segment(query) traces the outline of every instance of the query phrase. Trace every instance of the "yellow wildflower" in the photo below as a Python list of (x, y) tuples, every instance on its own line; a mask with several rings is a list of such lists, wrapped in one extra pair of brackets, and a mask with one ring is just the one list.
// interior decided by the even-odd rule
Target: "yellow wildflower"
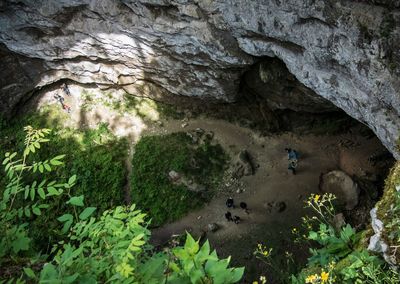
[(252, 284), (258, 284), (258, 281), (253, 281)]
[(321, 277), (322, 283), (323, 283), (327, 281), (329, 277), (329, 273), (327, 273), (323, 271), (322, 270)]
[(317, 203), (318, 203), (318, 202), (320, 198), (320, 194), (319, 196), (318, 194), (314, 196), (314, 202)]
[(306, 283), (314, 283), (315, 280), (317, 280), (318, 276), (319, 275), (315, 274), (313, 275), (309, 275), (306, 279)]

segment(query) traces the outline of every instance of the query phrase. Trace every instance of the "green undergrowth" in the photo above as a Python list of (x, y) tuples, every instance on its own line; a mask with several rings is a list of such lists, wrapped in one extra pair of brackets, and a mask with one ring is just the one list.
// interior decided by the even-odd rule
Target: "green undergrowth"
[(390, 172), (385, 182), (385, 186), (383, 195), (381, 199), (377, 204), (377, 216), (384, 224), (384, 228), (382, 236), (389, 247), (389, 254), (395, 259), (397, 263), (400, 263), (400, 250), (396, 248), (400, 247), (400, 192), (395, 188), (400, 186), (400, 164), (398, 161), (393, 167)]
[[(132, 201), (148, 213), (152, 220), (153, 225), (158, 225), (178, 219), (190, 211), (200, 207), (204, 203), (210, 200), (216, 187), (222, 178), (227, 159), (225, 152), (220, 145), (213, 145), (209, 142), (199, 144), (192, 144), (192, 139), (182, 132), (159, 136), (151, 136), (143, 137), (136, 145), (132, 163), (132, 177), (131, 181), (132, 193)], [(202, 192), (197, 192), (189, 191), (184, 184), (177, 184), (170, 181), (168, 174), (171, 170), (175, 171), (187, 179), (204, 186), (206, 190)]]
[[(56, 178), (62, 181), (75, 174), (78, 176), (74, 190), (75, 195), (84, 195), (91, 205), (98, 208), (98, 213), (110, 208), (124, 204), (123, 188), (125, 183), (126, 169), (124, 160), (127, 154), (127, 141), (116, 137), (109, 131), (106, 124), (99, 125), (97, 129), (80, 129), (65, 128), (61, 126), (61, 121), (68, 118), (67, 114), (58, 111), (50, 107), (40, 113), (29, 114), (6, 123), (1, 124), (0, 134), (2, 138), (0, 142), (0, 153), (3, 157), (5, 152), (20, 151), (24, 148), (24, 135), (23, 126), (28, 125), (38, 128), (46, 127), (52, 129), (48, 138), (52, 141), (45, 148), (35, 152), (30, 157), (31, 161), (46, 160), (46, 158), (62, 154), (66, 154), (63, 165), (50, 172), (43, 168), (43, 177), (50, 181)], [(58, 234), (54, 229), (57, 225), (53, 215), (41, 215), (33, 223), (35, 227), (31, 233), (40, 245), (47, 244), (49, 239), (54, 237)], [(60, 216), (65, 209), (65, 200), (56, 200), (50, 205), (56, 214)], [(5, 178), (3, 171), (0, 175), (0, 188), (4, 188)], [(34, 175), (26, 175), (26, 183), (34, 181)]]

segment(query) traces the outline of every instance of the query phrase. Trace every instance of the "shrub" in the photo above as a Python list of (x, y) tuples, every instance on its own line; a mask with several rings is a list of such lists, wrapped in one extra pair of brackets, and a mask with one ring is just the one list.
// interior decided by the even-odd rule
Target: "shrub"
[[(143, 137), (136, 145), (132, 163), (132, 200), (147, 212), (151, 218), (154, 225), (159, 225), (169, 221), (175, 220), (190, 211), (201, 206), (205, 202), (211, 198), (213, 191), (218, 184), (222, 177), (227, 158), (221, 146), (217, 145), (211, 145), (208, 141), (200, 145), (193, 145), (191, 139), (184, 133), (175, 133), (167, 135)], [(169, 179), (168, 174), (171, 170), (178, 172), (194, 182), (199, 183), (206, 187), (207, 191), (202, 193), (190, 191), (182, 184), (173, 184)]]

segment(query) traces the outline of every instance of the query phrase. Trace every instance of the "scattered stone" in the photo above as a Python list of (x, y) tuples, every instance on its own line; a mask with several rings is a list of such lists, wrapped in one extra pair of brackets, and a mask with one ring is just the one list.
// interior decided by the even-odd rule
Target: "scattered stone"
[(181, 178), (180, 174), (173, 170), (171, 170), (168, 174), (169, 177), (172, 182), (176, 182)]
[(199, 220), (203, 217), (201, 216), (199, 216), (198, 215), (197, 220)]
[(340, 204), (345, 206), (346, 210), (350, 210), (354, 209), (357, 205), (359, 201), (359, 189), (357, 184), (345, 173), (343, 171), (335, 170), (321, 176), (320, 179), (320, 183), (319, 187), (323, 193), (331, 193), (335, 195), (339, 203)]
[(218, 230), (219, 228), (218, 224), (214, 223), (211, 223), (207, 225), (207, 231), (210, 232), (214, 232)]
[(185, 122), (181, 124), (181, 127), (184, 128), (188, 126), (188, 124), (189, 123)]
[(202, 136), (205, 132), (206, 131), (201, 128), (196, 128), (195, 131), (199, 136)]
[(205, 138), (210, 141), (214, 138), (214, 132), (212, 131), (207, 131), (205, 134)]

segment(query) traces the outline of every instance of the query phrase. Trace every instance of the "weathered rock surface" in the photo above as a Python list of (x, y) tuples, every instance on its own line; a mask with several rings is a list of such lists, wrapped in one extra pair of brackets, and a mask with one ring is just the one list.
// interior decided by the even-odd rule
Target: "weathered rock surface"
[(356, 183), (345, 173), (341, 171), (335, 170), (323, 175), (320, 180), (320, 188), (322, 192), (327, 193), (332, 193), (336, 196), (339, 203), (345, 206), (346, 210), (352, 210), (358, 204), (359, 198), (359, 189)]
[(255, 171), (256, 166), (255, 166), (253, 158), (250, 153), (246, 150), (241, 150), (243, 151), (240, 151), (235, 160), (233, 164), (233, 168), (232, 172), (234, 173), (231, 175), (235, 178), (240, 178), (244, 176), (254, 175)]
[(100, 87), (123, 86), (129, 93), (156, 96), (164, 93), (221, 100), (231, 102), (237, 99), (241, 75), (251, 65), (263, 57), (275, 57), (283, 61), (290, 72), (306, 87), (329, 101), (363, 123), (368, 124), (386, 146), (399, 158), (395, 145), (399, 135), (400, 121), (399, 115), (400, 107), (399, 91), (400, 53), (399, 47), (400, 14), (398, 1), (382, 0), (376, 1), (358, 0), (339, 1), (259, 0), (252, 1), (242, 0), (229, 1), (225, 0), (103, 0), (96, 1), (82, 0), (61, 1), (50, 0), (2, 0), (0, 4), (0, 37), (2, 64), (0, 84), (0, 106), (2, 114), (8, 114), (34, 90), (59, 81), (63, 78), (83, 83), (94, 83)]

